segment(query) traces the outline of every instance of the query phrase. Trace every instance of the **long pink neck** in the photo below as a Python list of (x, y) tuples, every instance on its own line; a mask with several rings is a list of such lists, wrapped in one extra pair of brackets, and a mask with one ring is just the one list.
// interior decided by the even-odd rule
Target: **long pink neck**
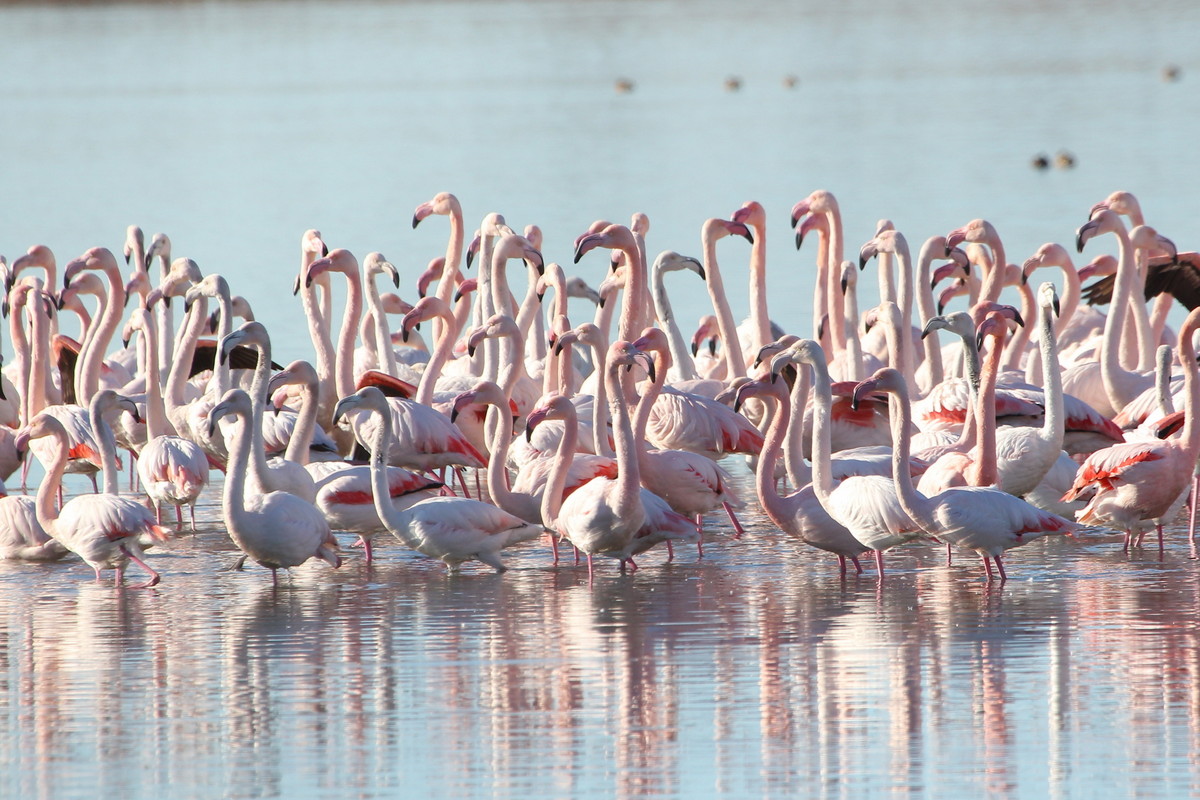
[(206, 322), (208, 298), (201, 296), (194, 300), (185, 319), (185, 327), (177, 344), (167, 383), (165, 401), (168, 416), (177, 431), (183, 431), (187, 429), (182, 415), (185, 404), (185, 388), (200, 332)]
[[(760, 454), (755, 476), (756, 491), (763, 509), (775, 524), (786, 530), (790, 525), (788, 503), (779, 494), (775, 477), (775, 467), (780, 454), (785, 433), (791, 422), (791, 404), (786, 393), (781, 392), (774, 396), (778, 403), (772, 405), (771, 398), (764, 398), (771, 418), (766, 431), (764, 446)], [(795, 486), (798, 491), (802, 486)]]
[[(29, 301), (26, 307), (31, 317), (30, 331), (34, 370), (29, 380), (28, 389), (30, 393), (30, 400), (28, 404), (28, 419), (45, 408), (50, 402), (48, 393), (50, 352), (49, 326), (40, 290), (30, 291)], [(77, 403), (79, 398), (77, 388)]]
[(811, 468), (804, 458), (804, 418), (808, 398), (811, 392), (812, 379), (807, 365), (799, 364), (797, 371), (797, 376), (787, 403), (781, 406), (780, 414), (785, 417), (787, 426), (786, 439), (786, 449), (784, 453), (785, 467), (789, 480), (794, 488), (798, 490), (813, 481)]
[(647, 286), (647, 277), (645, 265), (635, 243), (633, 247), (621, 248), (626, 260), (626, 274), (625, 293), (618, 328), (618, 339), (629, 341), (636, 339), (643, 327), (643, 311), (646, 304)]
[(52, 437), (55, 445), (51, 462), (39, 487), (35, 500), (35, 513), (39, 523), (49, 533), (54, 534), (59, 512), (56, 502), (66, 468), (68, 457), (69, 442), (65, 431), (60, 429), (53, 432)]
[(817, 250), (817, 271), (813, 310), (813, 338), (828, 352), (832, 354), (839, 353), (833, 331), (839, 327), (833, 316), (832, 305), (830, 272), (836, 267), (830, 263), (829, 235), (826, 227), (817, 228), (818, 243)]
[(1122, 367), (1120, 359), (1121, 339), (1136, 280), (1136, 263), (1129, 235), (1121, 225), (1115, 229), (1119, 250), (1118, 263), (1110, 312), (1105, 321), (1102, 346), (1101, 369), (1104, 384), (1110, 402), (1115, 410), (1119, 411), (1133, 399), (1140, 390), (1135, 382), (1132, 392), (1128, 387), (1134, 374)]
[[(383, 307), (381, 296), (374, 276), (365, 284), (366, 300), (368, 311), (363, 316), (364, 327), (362, 337), (364, 347), (370, 346), (380, 369), (389, 375), (395, 376), (397, 372), (397, 364), (394, 350), (392, 346), (387, 314)], [(369, 320), (370, 328), (366, 329), (365, 324)]]
[(427, 406), (432, 405), (438, 379), (451, 354), (458, 332), (454, 315), (439, 311), (435, 318), (441, 321), (433, 353), (421, 377), (414, 401)]
[(755, 334), (755, 340), (751, 344), (755, 352), (772, 341), (767, 299), (766, 274), (766, 221), (754, 226), (755, 240), (751, 249), (749, 269), (750, 320)]
[[(829, 249), (827, 258), (830, 266), (827, 275), (827, 300), (831, 324), (844, 318), (844, 299), (842, 294), (839, 270), (844, 256), (843, 227), (839, 206), (830, 199), (830, 207), (826, 214), (829, 233)], [(842, 354), (846, 346), (846, 332), (840, 324), (833, 324), (831, 334), (834, 355)]]
[(979, 430), (979, 439), (974, 458), (967, 476), (968, 482), (975, 486), (992, 486), (998, 483), (998, 468), (996, 458), (996, 435), (995, 398), (1000, 362), (1003, 353), (1002, 340), (992, 336), (987, 355), (984, 362), (980, 388), (976, 401), (975, 417)]
[(621, 517), (630, 514), (640, 503), (640, 474), (636, 442), (632, 428), (628, 407), (622, 396), (620, 378), (621, 365), (608, 365), (606, 376), (609, 404), (614, 426), (615, 451), (618, 468), (613, 506)]
[[(940, 257), (944, 253), (945, 239), (941, 237), (930, 237), (921, 248), (918, 258), (916, 281), (917, 294), (916, 299), (919, 321), (922, 325), (937, 314), (931, 283), (931, 266), (933, 258)], [(924, 354), (924, 362), (927, 366), (928, 387), (935, 387), (943, 381), (944, 373), (939, 340), (936, 334), (925, 335), (923, 342)], [(937, 252), (941, 248), (942, 253)]]
[(314, 382), (304, 384), (301, 395), (300, 408), (297, 414), (297, 418), (292, 437), (289, 441), (284, 455), (285, 459), (303, 466), (310, 461), (310, 450), (316, 427), (317, 397), (318, 385)]
[(511, 422), (506, 398), (504, 406), (488, 404), (486, 426), (493, 431), (490, 456), (486, 479), (489, 495), (493, 503), (508, 513), (523, 517), (518, 505), (518, 495), (510, 490), (507, 481), (508, 475), (506, 466), (511, 442)]
[[(1032, 325), (1027, 324), (1019, 327), (1006, 345), (1003, 363), (1005, 369), (1019, 370), (1021, 359), (1025, 354), (1031, 337)], [(1021, 297), (1020, 306), (1020, 312), (1024, 320), (1036, 319), (1037, 307), (1033, 289), (1028, 283), (1019, 283), (1016, 287)]]
[(593, 349), (594, 368), (601, 379), (596, 382), (595, 393), (593, 399), (593, 447), (596, 454), (611, 457), (616, 455), (609, 437), (608, 430), (609, 413), (608, 408), (608, 392), (606, 362), (608, 344), (605, 336), (605, 340), (597, 342)]
[(1193, 344), (1193, 337), (1200, 324), (1200, 311), (1193, 311), (1189, 316), (1179, 335), (1179, 355), (1184, 371), (1184, 390), (1186, 417), (1180, 440), (1187, 451), (1195, 457), (1200, 449), (1200, 376), (1200, 368), (1197, 364), (1195, 348)]
[(980, 297), (980, 301), (998, 302), (1004, 283), (1004, 274), (1007, 268), (1006, 255), (1002, 244), (998, 236), (990, 238), (987, 243), (991, 249), (991, 265), (986, 271)]
[(723, 355), (728, 366), (726, 379), (730, 381), (736, 378), (746, 376), (746, 369), (734, 319), (723, 286), (723, 282), (716, 258), (716, 239), (711, 236), (705, 236), (703, 243), (703, 255), (709, 293), (718, 322), (718, 326), (724, 346)]
[[(303, 254), (301, 269), (301, 295), (302, 303), (309, 326), (310, 337), (314, 348), (314, 364), (320, 380), (319, 421), (326, 430), (332, 428), (332, 417), (337, 398), (334, 374), (335, 364), (334, 350), (326, 316), (322, 313), (321, 300), (318, 294), (319, 284), (315, 279), (311, 284), (304, 280), (310, 264), (315, 261), (315, 254), (305, 250)], [(324, 296), (328, 298), (330, 293), (326, 291)]]
[(562, 421), (564, 430), (551, 470), (547, 477), (547, 484), (543, 494), (540, 508), (543, 524), (547, 526), (552, 526), (557, 519), (561, 505), (563, 492), (576, 449), (578, 434), (578, 424), (576, 415), (572, 406)]
[(85, 359), (86, 363), (80, 384), (76, 388), (77, 401), (81, 404), (86, 404), (99, 389), (101, 369), (106, 350), (117, 328), (121, 323), (125, 301), (125, 290), (119, 271), (115, 265), (110, 264), (103, 269), (109, 284), (108, 301), (99, 322), (96, 334), (92, 340)]
[[(447, 246), (442, 275), (437, 287), (436, 297), (450, 307), (454, 292), (457, 285), (460, 271), (465, 234), (462, 211), (457, 202), (452, 205), (450, 216), (450, 234)], [(438, 328), (446, 323), (435, 323), (434, 330), (435, 339), (438, 333)]]
[(146, 362), (146, 417), (145, 421), (147, 441), (152, 441), (160, 436), (166, 435), (171, 432), (167, 418), (160, 380), (161, 371), (158, 359), (157, 334), (153, 320), (147, 314), (144, 323), (139, 329), (142, 334), (142, 349)]
[[(346, 302), (336, 353), (336, 367), (335, 386), (338, 397), (346, 397), (356, 392), (353, 371), (353, 354), (363, 307), (363, 297), (362, 276), (358, 269), (349, 269), (344, 272), (347, 278), (348, 286)], [(390, 350), (390, 336), (387, 346)]]
[(914, 486), (909, 466), (911, 442), (908, 432), (911, 426), (911, 402), (906, 391), (900, 391), (889, 394), (889, 409), (893, 451), (893, 479), (898, 498), (904, 511), (926, 531), (932, 531), (934, 527), (929, 499), (919, 493)]

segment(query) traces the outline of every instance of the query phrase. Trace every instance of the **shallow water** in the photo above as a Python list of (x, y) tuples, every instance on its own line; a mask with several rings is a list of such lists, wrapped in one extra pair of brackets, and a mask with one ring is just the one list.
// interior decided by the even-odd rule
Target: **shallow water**
[[(235, 573), (213, 486), (200, 510), (201, 532), (176, 538), (151, 557), (165, 579), (156, 590), (116, 592), (76, 560), (52, 565), (0, 564), (0, 797), (509, 797), (1188, 796), (1200, 794), (1200, 669), (1195, 626), (1200, 579), (1177, 527), (1161, 562), (1152, 547), (1127, 555), (1108, 533), (1036, 542), (1010, 553), (1008, 584), (985, 586), (978, 562), (917, 544), (893, 554), (883, 587), (870, 575), (839, 580), (834, 563), (775, 532), (750, 502), (742, 541), (715, 515), (703, 561), (689, 547), (669, 566), (656, 551), (625, 577), (608, 561), (591, 587), (582, 568), (551, 564), (544, 544), (515, 550), (503, 577), (475, 568), (447, 577), (439, 565), (384, 541), (370, 569), (352, 549), (342, 570), (305, 565), (275, 587), (261, 567)], [(769, 208), (771, 315), (792, 330), (811, 331), (812, 252), (795, 253), (783, 223), (790, 205), (818, 187), (835, 191), (846, 215), (849, 252), (889, 216), (914, 244), (983, 215), (995, 223), (1017, 261), (1049, 239), (1068, 243), (1091, 205), (1119, 187), (1137, 193), (1152, 223), (1186, 250), (1195, 210), (1196, 59), (1178, 32), (1197, 29), (1200, 8), (1191, 3), (1125, 4), (856, 3), (548, 2), (375, 3), (273, 2), (0, 7), (0, 185), (6, 198), (0, 250), (11, 258), (36, 241), (52, 245), (62, 261), (96, 243), (118, 249), (128, 223), (171, 234), (176, 252), (226, 275), (272, 329), (278, 362), (312, 353), (290, 287), (300, 232), (317, 226), (331, 245), (386, 252), (408, 282), (444, 247), (444, 221), (408, 228), (413, 207), (444, 189), (460, 195), (470, 224), (492, 210), (544, 227), (547, 258), (568, 264), (571, 240), (595, 218), (650, 214), (650, 247), (697, 254), (700, 223), (754, 197)], [(745, 311), (744, 243), (720, 246), (736, 314)], [(670, 288), (684, 324), (706, 311), (701, 283), (681, 277)], [(1029, 159), (1065, 148), (1078, 157), (1075, 169), (1032, 170)], [(606, 264), (599, 257), (571, 268), (596, 283)], [(1165, 63), (1181, 65), (1182, 81), (1160, 80)], [(748, 472), (727, 460), (748, 496)], [(618, 77), (635, 81), (633, 93), (613, 91)]]

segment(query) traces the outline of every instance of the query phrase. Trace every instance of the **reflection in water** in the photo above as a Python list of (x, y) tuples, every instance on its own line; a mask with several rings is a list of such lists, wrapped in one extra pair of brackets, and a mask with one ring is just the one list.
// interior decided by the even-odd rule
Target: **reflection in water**
[(219, 531), (206, 531), (155, 556), (172, 564), (170, 586), (141, 593), (80, 581), (72, 564), (4, 566), (0, 623), (3, 693), (9, 709), (2, 783), (5, 796), (55, 798), (101, 786), (107, 796), (433, 795), (563, 797), (721, 794), (744, 796), (885, 794), (901, 796), (1116, 793), (1185, 794), (1199, 785), (1200, 703), (1194, 615), (1200, 584), (1189, 561), (1109, 561), (1110, 543), (1037, 543), (1012, 560), (1026, 579), (988, 588), (968, 566), (945, 568), (933, 548), (908, 547), (893, 581), (842, 580), (755, 518), (752, 539), (718, 550), (702, 562), (653, 565), (633, 576), (606, 575), (589, 588), (583, 569), (551, 568), (537, 547), (520, 552), (510, 573), (446, 576), (438, 566), (385, 545), (372, 568), (355, 561), (339, 572), (303, 567), (277, 588), (260, 572), (214, 572), (225, 545)]

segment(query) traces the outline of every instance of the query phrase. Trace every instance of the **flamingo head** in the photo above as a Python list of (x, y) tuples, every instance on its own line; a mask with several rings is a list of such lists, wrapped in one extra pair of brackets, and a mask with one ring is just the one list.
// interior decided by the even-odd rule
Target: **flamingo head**
[(871, 394), (882, 392), (900, 393), (907, 392), (907, 387), (901, 373), (893, 368), (882, 368), (869, 378), (857, 384), (853, 391), (851, 403), (853, 409), (857, 410), (860, 403)]
[(440, 256), (430, 261), (426, 268), (418, 277), (417, 282), (417, 286), (419, 297), (425, 297), (432, 282), (441, 278), (444, 271), (446, 260), (444, 256)]
[(215, 435), (219, 421), (227, 416), (239, 417), (244, 420), (250, 419), (252, 408), (250, 397), (244, 390), (234, 388), (227, 391), (222, 398), (209, 412), (206, 431), (210, 438)]
[(260, 358), (266, 357), (270, 347), (270, 338), (266, 328), (262, 323), (255, 321), (246, 321), (238, 328), (221, 339), (219, 350), (220, 363), (224, 364), (227, 360), (231, 351), (238, 345), (244, 345), (256, 347), (260, 350)]

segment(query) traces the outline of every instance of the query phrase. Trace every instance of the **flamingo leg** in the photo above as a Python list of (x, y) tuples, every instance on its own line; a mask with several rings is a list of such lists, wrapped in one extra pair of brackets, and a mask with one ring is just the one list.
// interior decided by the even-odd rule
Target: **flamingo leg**
[(151, 576), (147, 582), (131, 587), (135, 589), (149, 588), (158, 584), (161, 580), (160, 574), (154, 570), (134, 552), (122, 545), (120, 548), (123, 553), (136, 563)]
[(1164, 554), (1164, 545), (1163, 526), (1160, 522), (1156, 524), (1156, 529), (1158, 541), (1158, 548), (1161, 561)]
[(1000, 582), (1004, 584), (1007, 580), (1007, 577), (1000, 554), (993, 557), (1000, 576)]
[(93, 485), (93, 493), (98, 494), (99, 492), (99, 488), (97, 478), (97, 473), (93, 472), (89, 476)]
[(667, 561), (668, 563), (672, 562), (674, 557), (672, 541), (668, 539), (666, 542), (668, 553), (668, 557)]
[(874, 555), (876, 563), (878, 575), (878, 579), (882, 581), (884, 577), (883, 555), (881, 550), (875, 550)]
[(952, 548), (950, 542), (946, 542), (945, 548), (946, 550), (946, 566), (948, 567), (952, 565)]
[(981, 555), (986, 572), (987, 582), (989, 583), (993, 582), (994, 577), (990, 558), (986, 555)]
[(177, 529), (181, 529), (183, 522), (182, 514), (182, 510), (180, 505), (176, 505), (177, 525)]
[(195, 509), (195, 504), (193, 503), (189, 505), (191, 528), (194, 534), (197, 530), (196, 526)]
[(841, 577), (845, 578), (847, 571), (846, 559), (844, 555), (838, 554), (839, 566), (839, 570)]
[(454, 472), (458, 479), (464, 497), (469, 498), (471, 497), (467, 488), (465, 480), (465, 474), (461, 468), (455, 467)]
[(161, 505), (155, 504), (156, 525), (157, 524), (161, 525), (162, 521), (161, 512)]
[[(592, 554), (590, 552), (587, 556), (588, 572), (589, 582), (589, 586), (592, 585), (594, 575)], [(578, 549), (577, 551), (577, 559), (578, 557)]]
[(727, 501), (723, 501), (722, 505), (728, 515), (731, 522), (735, 530), (734, 539), (741, 539), (741, 538), (745, 531), (737, 518), (732, 507)]
[(698, 554), (698, 558), (703, 558), (704, 553), (703, 552), (702, 538), (703, 534), (703, 515), (697, 514), (695, 520), (698, 536), (697, 542)]
[(1197, 516), (1197, 504), (1200, 499), (1200, 462), (1198, 462), (1197, 469), (1194, 473), (1192, 492), (1189, 505), (1189, 525), (1188, 534), (1190, 550), (1190, 558), (1195, 559), (1198, 557), (1195, 539)]
[(851, 557), (852, 562), (855, 566), (857, 575), (861, 575), (863, 573), (863, 569), (856, 555)]

